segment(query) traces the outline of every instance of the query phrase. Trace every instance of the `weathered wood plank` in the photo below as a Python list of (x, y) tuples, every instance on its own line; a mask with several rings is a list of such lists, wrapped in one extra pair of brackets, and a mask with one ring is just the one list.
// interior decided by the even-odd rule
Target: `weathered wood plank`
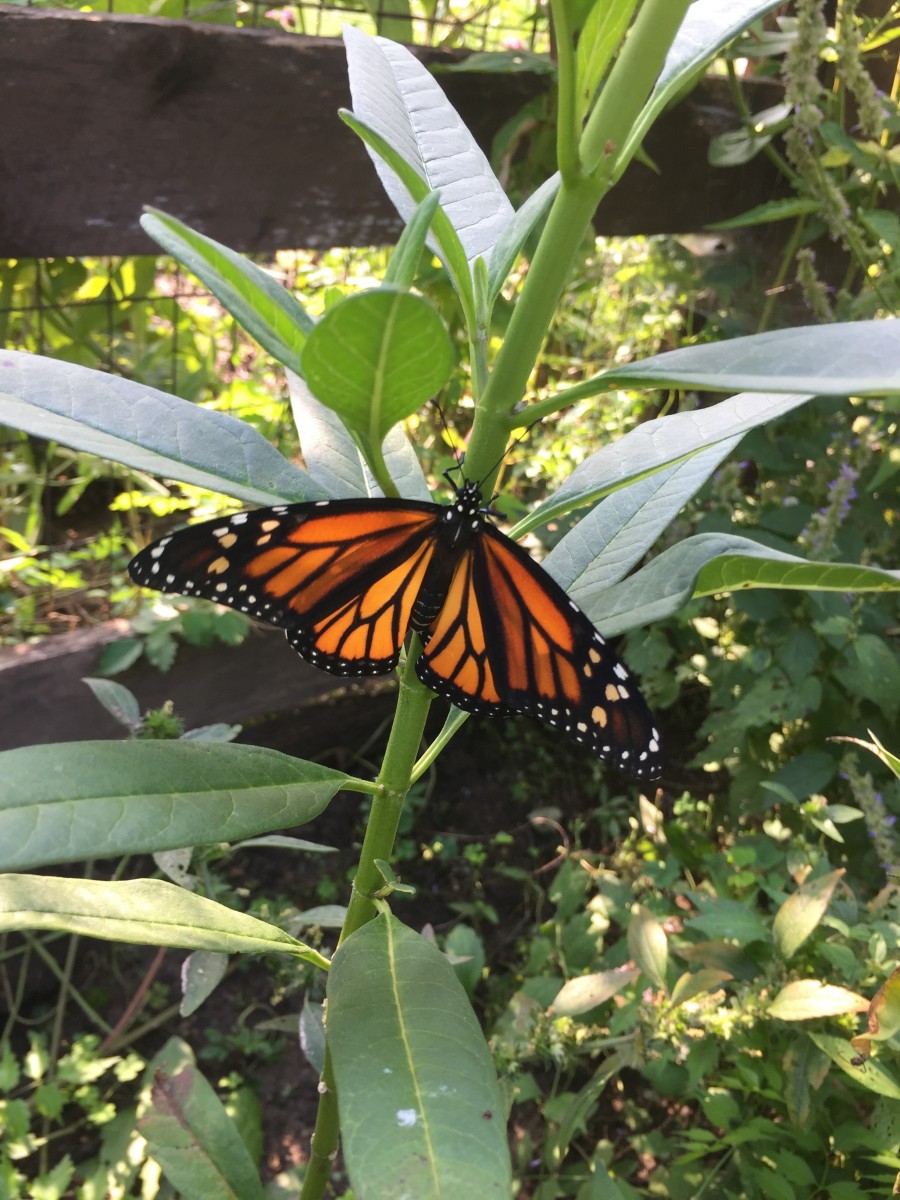
[[(396, 238), (399, 224), (357, 139), (339, 120), (336, 109), (350, 104), (343, 47), (339, 41), (140, 17), (0, 7), (0, 257), (153, 253), (154, 246), (137, 225), (143, 204), (159, 207), (243, 252), (385, 243)], [(609, 234), (688, 232), (770, 197), (776, 177), (764, 158), (739, 171), (714, 170), (705, 164), (708, 136), (732, 124), (724, 88), (711, 80), (660, 121), (646, 145), (662, 174), (635, 163), (598, 215), (598, 229)], [(530, 99), (547, 87), (546, 76), (443, 74), (440, 82), (482, 145)], [(416, 52), (427, 64), (450, 63), (459, 56), (422, 48)]]
[[(159, 707), (170, 698), (188, 728), (215, 722), (241, 723), (285, 711), (340, 689), (348, 684), (309, 665), (290, 649), (281, 630), (254, 627), (243, 643), (234, 647), (219, 644), (206, 648), (181, 644), (173, 669), (164, 674), (143, 658), (116, 679), (134, 691), (143, 711)], [(47, 638), (37, 644), (0, 649), (0, 750), (45, 743), (126, 736), (126, 730), (107, 713), (81, 680), (95, 673), (99, 657), (106, 643), (131, 634), (128, 621), (118, 620), (93, 628)]]

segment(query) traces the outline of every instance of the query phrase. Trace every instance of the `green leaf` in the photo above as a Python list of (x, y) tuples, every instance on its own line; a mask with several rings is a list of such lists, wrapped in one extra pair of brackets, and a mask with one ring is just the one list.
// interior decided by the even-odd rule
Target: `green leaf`
[(140, 879), (118, 882), (70, 879), (45, 876), (8, 874), (0, 876), (0, 931), (31, 929), (59, 930), (109, 940), (151, 945), (213, 950), (228, 953), (284, 952), (322, 967), (327, 964), (320, 954), (273, 925), (238, 912), (162, 880)]
[(187, 1017), (194, 1013), (212, 993), (224, 977), (228, 963), (228, 956), (219, 952), (206, 950), (197, 950), (188, 956), (182, 968), (182, 985), (183, 995), (179, 1010), (181, 1017)]
[(767, 225), (772, 222), (818, 212), (820, 207), (818, 201), (796, 197), (792, 197), (768, 202), (758, 205), (735, 217), (706, 225), (707, 230), (720, 230), (747, 227), (757, 225)]
[(599, 590), (572, 588), (571, 597), (609, 636), (672, 614), (691, 598), (750, 588), (771, 587), (806, 591), (815, 589), (843, 592), (865, 591), (890, 592), (900, 590), (900, 572), (853, 564), (817, 563), (762, 546), (740, 536), (710, 533), (690, 537), (660, 554), (641, 570), (618, 584)]
[(383, 279), (383, 284), (405, 289), (413, 286), (431, 224), (438, 210), (440, 197), (439, 193), (432, 191), (417, 205), (392, 254)]
[(728, 131), (713, 138), (708, 149), (708, 162), (715, 167), (730, 167), (743, 165), (750, 161), (786, 127), (793, 107), (785, 102), (755, 114), (752, 118), (752, 128), (744, 128)]
[[(346, 497), (381, 495), (365, 464), (362, 454), (338, 416), (314, 397), (303, 379), (291, 372), (287, 372), (292, 409), (301, 442), (305, 464), (312, 480), (329, 496)], [(396, 427), (389, 432), (381, 449), (389, 473), (402, 497), (430, 501), (432, 497), (415, 451), (401, 427)]]
[(635, 910), (629, 923), (627, 934), (627, 941), (629, 953), (643, 973), (659, 988), (665, 990), (668, 961), (668, 947), (666, 935), (661, 925), (654, 915), (643, 905), (638, 905)]
[(134, 730), (141, 722), (141, 713), (138, 701), (129, 689), (111, 680), (85, 677), (82, 681), (88, 686), (105, 709), (118, 721), (130, 730)]
[(448, 382), (453, 362), (453, 348), (443, 323), (431, 303), (416, 295), (384, 288), (351, 296), (329, 309), (307, 341), (303, 356), (304, 375), (317, 399), (340, 415), (343, 422), (371, 444), (379, 448), (389, 430), (423, 405)]
[(229, 416), (117, 376), (44, 357), (9, 350), (0, 352), (0, 423), (145, 471), (230, 495), (247, 502), (267, 505), (280, 501), (300, 501), (323, 498), (308, 476), (280, 455), (276, 449), (249, 425)]
[(247, 837), (307, 822), (320, 813), (349, 779), (342, 773), (266, 749), (228, 744), (141, 741), (129, 742), (101, 741), (27, 747), (0, 753), (0, 775), (5, 783), (0, 795), (0, 869), (25, 869), (55, 862), (165, 850)]
[(636, 0), (624, 0), (618, 4), (595, 3), (591, 6), (583, 28), (578, 37), (576, 61), (576, 85), (579, 116), (583, 117), (588, 112), (609, 65), (625, 34), (636, 6)]
[[(407, 49), (345, 25), (344, 34), (354, 114), (389, 144), (430, 188), (441, 191), (443, 209), (457, 235), (470, 265), (479, 256), (488, 261), (493, 247), (514, 211), (480, 148), (432, 76)], [(370, 153), (382, 185), (405, 222), (422, 196), (410, 196), (408, 184), (370, 148)]]
[(615, 179), (619, 178), (641, 144), (648, 130), (662, 111), (697, 77), (702, 68), (750, 24), (779, 5), (779, 0), (730, 0), (723, 4), (721, 0), (694, 0), (674, 40), (654, 89), (617, 160)]
[(561, 178), (558, 172), (545, 181), (521, 206), (502, 229), (490, 255), (487, 294), (491, 303), (496, 299), (523, 245), (554, 199), (560, 187)]
[(295, 371), (299, 370), (300, 353), (306, 337), (314, 326), (313, 320), (287, 290), (259, 266), (220, 243), (200, 233), (160, 210), (147, 208), (140, 222), (146, 233), (204, 283), (223, 306), (277, 361)]
[(699, 930), (706, 938), (726, 938), (743, 945), (768, 938), (768, 929), (762, 920), (755, 912), (739, 902), (719, 898), (704, 899), (702, 912), (686, 921), (684, 927)]
[(610, 970), (578, 976), (567, 981), (559, 991), (551, 1006), (550, 1012), (556, 1016), (576, 1016), (589, 1011), (603, 1003), (639, 977), (640, 971), (635, 968), (617, 968)]
[(868, 1090), (895, 1100), (900, 1100), (900, 1078), (883, 1062), (870, 1059), (859, 1065), (857, 1052), (848, 1040), (832, 1036), (812, 1032), (809, 1038), (835, 1063), (848, 1075)]
[(801, 886), (782, 904), (775, 916), (772, 931), (777, 949), (784, 960), (788, 961), (820, 923), (829, 905), (833, 892), (845, 873), (845, 868), (840, 868)]
[(868, 1001), (858, 994), (841, 987), (827, 984), (815, 979), (799, 979), (786, 984), (778, 993), (767, 1008), (768, 1016), (782, 1020), (795, 1021), (867, 1011)]
[[(213, 1089), (198, 1069), (189, 1048), (177, 1038), (165, 1047), (163, 1062), (154, 1061), (155, 1070), (148, 1104), (144, 1107), (137, 1127), (147, 1141), (149, 1154), (159, 1163), (170, 1183), (184, 1196), (207, 1197), (225, 1200), (262, 1200), (263, 1190), (258, 1174), (237, 1128)], [(172, 1069), (165, 1059), (180, 1053), (184, 1061)]]
[(614, 492), (595, 507), (561, 538), (544, 560), (543, 566), (566, 591), (580, 589), (583, 594), (611, 586), (624, 577), (642, 558), (683, 507), (738, 444), (740, 437), (734, 437), (717, 443), (682, 462), (674, 464)]
[[(643, 423), (615, 442), (602, 448), (579, 465), (557, 491), (514, 528), (513, 535), (519, 536), (578, 507), (592, 503), (628, 484), (647, 477), (667, 466), (674, 465), (724, 440), (735, 438), (794, 410), (812, 399), (809, 395), (785, 396), (750, 393), (744, 393), (718, 402), (709, 408), (674, 414)], [(559, 392), (560, 406), (572, 403), (585, 384)]]
[(900, 392), (900, 317), (876, 321), (838, 323), (779, 330), (674, 350), (637, 362), (611, 368), (578, 386), (578, 393), (595, 384), (600, 391), (606, 386), (700, 388), (732, 392), (744, 388), (762, 392), (807, 393), (823, 396), (873, 396)]
[(717, 990), (723, 983), (733, 979), (733, 975), (726, 971), (714, 968), (705, 968), (693, 973), (685, 973), (680, 976), (673, 988), (670, 999), (673, 1006), (680, 1005), (707, 991)]
[(345, 1160), (355, 1194), (382, 1198), (408, 1196), (423, 1200), (440, 1197), (508, 1197), (512, 1190), (503, 1105), (493, 1064), (477, 1021), (462, 988), (442, 953), (389, 915), (375, 919), (349, 937), (336, 953), (328, 981), (328, 1034), (338, 1090)]

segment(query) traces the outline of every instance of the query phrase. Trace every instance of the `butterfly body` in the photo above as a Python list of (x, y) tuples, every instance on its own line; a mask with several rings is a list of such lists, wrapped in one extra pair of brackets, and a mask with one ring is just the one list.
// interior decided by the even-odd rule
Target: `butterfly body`
[(391, 499), (336, 500), (275, 506), (203, 523), (170, 535), (141, 552), (128, 567), (135, 582), (160, 590), (210, 598), (284, 629), (293, 648), (312, 664), (342, 676), (382, 675), (396, 667), (407, 632), (418, 631), (424, 644), (415, 669), (423, 683), (465, 711), (487, 715), (526, 714), (544, 722), (639, 778), (655, 778), (663, 764), (659, 734), (633, 679), (590, 622), (562, 589), (526, 552), (492, 525), (478, 484), (462, 483), (450, 505)]

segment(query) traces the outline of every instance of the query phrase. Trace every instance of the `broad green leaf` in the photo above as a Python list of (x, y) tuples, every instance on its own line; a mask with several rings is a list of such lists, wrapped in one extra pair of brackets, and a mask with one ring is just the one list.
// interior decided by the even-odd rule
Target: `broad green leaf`
[(354, 1193), (382, 1200), (412, 1197), (418, 1200), (466, 1196), (504, 1200), (511, 1194), (511, 1175), (506, 1139), (504, 1109), (492, 1061), (474, 1013), (449, 963), (435, 947), (388, 915), (375, 919), (349, 937), (336, 953), (328, 981), (328, 1035), (338, 1091), (344, 1156)]
[(509, 220), (497, 238), (489, 258), (488, 299), (493, 302), (500, 291), (523, 245), (554, 199), (560, 187), (561, 179), (558, 171), (545, 181), (522, 205)]
[(840, 868), (801, 886), (781, 905), (773, 920), (773, 936), (779, 952), (787, 962), (819, 924), (827, 909), (835, 888), (845, 873), (845, 868)]
[(596, 590), (574, 586), (569, 594), (608, 637), (660, 619), (677, 611), (693, 597), (764, 587), (804, 590), (829, 590), (841, 592), (900, 590), (900, 572), (854, 564), (816, 563), (772, 549), (735, 535), (710, 533), (690, 537), (665, 551), (629, 578), (608, 588)]
[[(479, 256), (488, 261), (492, 249), (514, 212), (488, 161), (432, 76), (407, 49), (346, 26), (344, 33), (354, 114), (390, 144), (432, 190), (441, 191), (441, 206), (458, 235), (470, 265)], [(379, 179), (403, 219), (407, 221), (420, 197), (410, 197), (408, 188), (391, 168), (370, 150)]]
[(594, 1157), (591, 1163), (592, 1178), (591, 1183), (591, 1190), (587, 1200), (625, 1200), (624, 1194), (610, 1175), (598, 1152)]
[(740, 441), (740, 436), (721, 441), (683, 461), (672, 465), (612, 493), (585, 516), (554, 547), (544, 560), (543, 566), (567, 592), (576, 585), (583, 589), (600, 589), (619, 582), (645, 554), (678, 513)]
[(304, 823), (318, 815), (349, 779), (345, 774), (267, 749), (232, 744), (143, 741), (100, 741), (26, 747), (0, 753), (0, 869), (24, 869), (56, 862), (156, 851), (238, 839)]
[[(395, 174), (409, 195), (411, 208), (431, 195), (433, 190), (417, 171), (394, 146), (366, 122), (353, 113), (341, 110), (339, 116), (361, 138), (374, 160), (375, 156), (386, 164), (386, 169)], [(439, 205), (432, 222), (432, 236), (427, 243), (444, 264), (459, 295), (465, 312), (473, 312), (473, 285), (472, 272), (462, 243), (443, 207)]]
[(779, 5), (780, 0), (700, 0), (694, 0), (674, 40), (654, 89), (617, 160), (615, 179), (619, 178), (641, 144), (648, 130), (662, 111), (674, 100), (711, 60), (741, 32), (754, 21)]
[(187, 1197), (209, 1197), (218, 1200), (262, 1200), (263, 1191), (258, 1173), (234, 1122), (211, 1086), (199, 1070), (188, 1047), (178, 1039), (173, 1039), (165, 1049), (172, 1058), (179, 1048), (185, 1061), (170, 1067), (165, 1059), (156, 1063), (148, 1102), (142, 1108), (137, 1127), (147, 1142), (149, 1155), (159, 1163), (167, 1179), (180, 1194)]
[(102, 372), (59, 361), (15, 351), (0, 351), (0, 423), (154, 474), (207, 488), (256, 504), (319, 499), (322, 495), (306, 474), (281, 456), (275, 448), (246, 423), (152, 388)]
[(900, 391), (900, 317), (876, 321), (839, 323), (784, 329), (671, 351), (637, 363), (615, 367), (578, 386), (580, 392), (590, 385), (642, 386), (657, 387), (691, 387), (727, 391), (749, 388), (761, 391), (840, 396), (881, 395)]
[[(322, 404), (314, 397), (303, 379), (291, 372), (286, 372), (295, 423), (299, 433), (304, 460), (312, 480), (331, 497), (346, 498), (381, 495), (359, 448), (336, 413)], [(432, 497), (417, 455), (402, 427), (396, 426), (390, 430), (382, 446), (382, 452), (388, 471), (402, 497), (430, 501)]]
[(668, 945), (665, 932), (656, 917), (643, 905), (639, 905), (635, 910), (629, 923), (627, 934), (627, 941), (629, 953), (643, 973), (658, 987), (665, 990), (668, 961)]
[(322, 967), (328, 965), (319, 953), (276, 927), (159, 879), (139, 879), (117, 882), (32, 875), (0, 874), (0, 931), (34, 929), (55, 930), (114, 941), (235, 953), (287, 953)]
[(423, 405), (448, 382), (453, 362), (453, 347), (440, 317), (429, 302), (411, 293), (384, 288), (352, 295), (329, 309), (309, 337), (303, 355), (304, 376), (317, 399), (337, 413), (345, 424), (372, 445), (380, 447), (388, 431)]
[(635, 968), (617, 968), (610, 970), (574, 977), (564, 984), (553, 1001), (550, 1010), (554, 1016), (576, 1016), (589, 1011), (603, 1003), (639, 977), (640, 971)]
[(205, 284), (223, 306), (277, 361), (295, 371), (299, 370), (300, 353), (306, 337), (314, 326), (314, 321), (288, 291), (267, 272), (248, 259), (163, 212), (149, 207), (141, 219), (141, 224), (146, 233)]
[(845, 988), (824, 983), (815, 979), (801, 979), (790, 982), (781, 989), (769, 1005), (767, 1011), (768, 1015), (781, 1020), (794, 1021), (841, 1015), (866, 1011), (869, 1005), (866, 998)]
[[(753, 910), (738, 902), (716, 897), (694, 897), (695, 901), (703, 905), (699, 914), (685, 921), (685, 927), (698, 930), (707, 938), (725, 938), (736, 942), (740, 945), (768, 939), (768, 930), (764, 922)], [(720, 965), (727, 970), (730, 964), (724, 959)]]
[(900, 1101), (900, 1079), (894, 1071), (881, 1061), (870, 1059), (861, 1064), (858, 1063), (858, 1055), (850, 1042), (838, 1037), (811, 1032), (808, 1037), (824, 1052), (848, 1075), (870, 1091)]
[(768, 202), (758, 205), (733, 218), (709, 224), (704, 228), (708, 230), (720, 230), (747, 227), (760, 224), (767, 225), (771, 222), (785, 219), (789, 219), (819, 211), (820, 205), (816, 200), (793, 197)]
[[(718, 442), (738, 436), (794, 410), (812, 398), (808, 395), (781, 396), (756, 393), (744, 393), (725, 399), (706, 409), (678, 413), (643, 423), (615, 442), (602, 448), (579, 465), (560, 488), (514, 529), (513, 534), (518, 536), (577, 507), (593, 503), (626, 484), (646, 477), (666, 466), (677, 463)], [(559, 393), (561, 407), (571, 402), (584, 384)]]

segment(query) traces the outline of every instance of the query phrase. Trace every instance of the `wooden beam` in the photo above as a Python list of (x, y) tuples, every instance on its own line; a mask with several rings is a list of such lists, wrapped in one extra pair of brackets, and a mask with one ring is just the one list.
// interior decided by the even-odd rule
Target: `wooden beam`
[[(337, 117), (337, 108), (350, 105), (343, 45), (337, 40), (140, 17), (0, 7), (0, 257), (154, 253), (154, 246), (137, 222), (143, 205), (157, 206), (242, 252), (386, 243), (395, 240), (400, 226), (359, 141)], [(774, 170), (761, 158), (741, 170), (715, 170), (705, 163), (708, 136), (733, 124), (724, 87), (710, 80), (658, 123), (646, 146), (662, 174), (635, 163), (597, 215), (600, 233), (623, 234), (694, 231), (772, 196)], [(531, 99), (547, 88), (547, 77), (528, 74), (441, 74), (440, 83), (482, 146)], [(458, 62), (459, 54), (416, 48), (417, 57), (430, 66)]]

